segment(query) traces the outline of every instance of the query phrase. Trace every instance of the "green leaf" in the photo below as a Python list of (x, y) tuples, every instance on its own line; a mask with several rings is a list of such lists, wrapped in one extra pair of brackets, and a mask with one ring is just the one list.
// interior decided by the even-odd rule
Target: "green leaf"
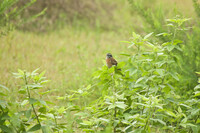
[(0, 91), (0, 96), (7, 96), (7, 95), (1, 92)]
[(29, 119), (31, 115), (31, 111), (33, 110), (30, 109), (26, 111), (25, 112), (26, 119), (27, 117)]
[(193, 92), (195, 93), (194, 97), (200, 96), (200, 91), (195, 91), (197, 92)]
[(199, 89), (200, 89), (200, 84), (198, 84), (194, 89), (195, 91)]
[(50, 133), (51, 131), (48, 126), (41, 126), (42, 132), (43, 133)]
[(122, 68), (124, 66), (125, 66), (126, 63), (124, 62), (119, 62), (117, 66), (117, 67)]
[(28, 100), (24, 100), (21, 104), (23, 106), (28, 104)]
[(18, 93), (22, 94), (26, 94), (26, 89), (23, 87), (19, 89)]
[(4, 110), (6, 108), (7, 104), (7, 102), (2, 100), (0, 100), (0, 105)]
[(12, 133), (13, 132), (12, 129), (4, 125), (0, 125), (0, 129), (6, 133)]
[(94, 132), (94, 130), (92, 129), (83, 129), (83, 131), (86, 131), (84, 132), (89, 133)]
[(166, 47), (169, 52), (171, 52), (175, 47), (175, 45), (170, 45), (172, 44), (166, 46)]
[(38, 111), (41, 113), (45, 114), (47, 111), (46, 107), (40, 107)]
[(38, 130), (41, 129), (41, 125), (39, 124), (37, 124), (35, 125), (28, 130), (28, 132), (33, 132)]
[(91, 126), (92, 124), (92, 122), (84, 120), (83, 121), (83, 122), (79, 124), (86, 126)]
[(123, 109), (124, 109), (128, 106), (123, 102), (115, 102), (116, 106), (117, 107)]
[(167, 124), (163, 121), (159, 119), (156, 119), (150, 118), (150, 120), (161, 123), (162, 125), (166, 125)]
[(172, 116), (176, 118), (177, 117), (172, 111), (166, 110), (165, 113), (170, 116)]
[(43, 100), (39, 100), (39, 101), (42, 105), (47, 106), (46, 102)]
[(148, 34), (143, 38), (145, 39), (149, 38), (154, 32), (152, 32)]
[(191, 107), (185, 104), (181, 104), (179, 105), (183, 106), (187, 108), (191, 108)]
[(2, 88), (8, 91), (10, 91), (8, 87), (7, 89), (7, 87), (0, 84), (0, 88)]
[(29, 98), (28, 100), (30, 104), (34, 104), (34, 103), (38, 102), (38, 100), (33, 98)]
[(182, 113), (182, 110), (179, 106), (178, 108), (178, 112), (181, 113)]
[(163, 69), (156, 69), (156, 71), (160, 76), (164, 76), (164, 74), (165, 70)]
[(131, 54), (123, 53), (119, 54), (121, 55), (130, 57), (128, 56), (131, 56)]
[(27, 85), (27, 87), (29, 87), (31, 89), (38, 89), (44, 87), (42, 85), (38, 84), (33, 84), (31, 85)]
[(38, 68), (34, 70), (31, 74), (32, 75), (36, 75), (37, 73), (36, 72), (41, 68)]
[(111, 122), (110, 121), (109, 119), (101, 118), (98, 119), (107, 123)]
[(179, 79), (177, 75), (177, 73), (174, 73), (170, 72), (170, 75), (175, 79), (178, 81), (179, 81)]
[(140, 77), (135, 83), (137, 84), (138, 83), (145, 79), (145, 77)]

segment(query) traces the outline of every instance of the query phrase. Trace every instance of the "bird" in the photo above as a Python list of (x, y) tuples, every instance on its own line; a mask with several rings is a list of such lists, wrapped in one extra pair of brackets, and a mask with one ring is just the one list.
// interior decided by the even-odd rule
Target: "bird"
[(114, 65), (117, 66), (118, 62), (114, 59), (111, 53), (107, 53), (106, 58), (106, 63), (108, 68), (110, 68)]

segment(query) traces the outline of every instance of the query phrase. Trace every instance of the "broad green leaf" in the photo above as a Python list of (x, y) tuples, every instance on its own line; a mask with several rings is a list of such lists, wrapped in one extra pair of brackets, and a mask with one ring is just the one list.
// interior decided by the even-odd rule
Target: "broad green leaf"
[(26, 88), (25, 87), (21, 87), (18, 92), (18, 93), (22, 94), (26, 94), (27, 92), (26, 93)]
[(7, 104), (7, 102), (2, 100), (0, 100), (0, 105), (4, 110), (6, 108)]
[(166, 110), (165, 113), (170, 116), (172, 116), (176, 118), (177, 117), (172, 111)]
[(175, 47), (175, 45), (170, 45), (172, 44), (166, 46), (166, 47), (169, 52), (171, 52)]
[(35, 125), (28, 130), (28, 132), (33, 132), (38, 130), (41, 129), (41, 125), (39, 124), (37, 124)]
[(41, 113), (45, 114), (47, 111), (46, 107), (40, 107), (38, 111)]
[(151, 33), (147, 34), (144, 38), (145, 40), (150, 37), (153, 33), (152, 31)]
[(0, 125), (0, 128), (3, 132), (8, 133), (13, 133), (12, 129), (4, 125)]
[(117, 107), (123, 109), (124, 109), (128, 106), (123, 102), (115, 102), (116, 106)]
[(170, 72), (170, 75), (175, 79), (178, 81), (179, 81), (179, 79), (177, 75), (177, 73), (174, 73)]
[(21, 104), (23, 106), (28, 104), (28, 100), (24, 100)]
[(109, 119), (101, 118), (98, 119), (107, 123), (111, 122), (110, 121)]
[(47, 103), (43, 100), (39, 100), (39, 101), (42, 105), (47, 106)]
[(1, 92), (0, 91), (0, 96), (7, 96), (7, 95)]
[(191, 107), (185, 104), (181, 104), (179, 105), (183, 106), (187, 108), (191, 108)]
[(182, 113), (182, 110), (179, 105), (178, 110), (179, 111), (177, 112)]
[(30, 104), (34, 104), (34, 103), (38, 102), (38, 100), (33, 98), (29, 98), (28, 100)]
[(173, 45), (177, 45), (178, 44), (183, 43), (183, 41), (179, 40), (177, 40), (177, 39), (173, 41)]
[(29, 87), (31, 89), (39, 89), (43, 87), (42, 85), (38, 84), (33, 84), (31, 85), (27, 85), (27, 87)]
[(80, 123), (81, 125), (90, 126), (92, 125), (92, 122), (84, 120), (82, 121), (84, 122)]
[(163, 121), (159, 119), (155, 119), (151, 118), (149, 119), (152, 120), (152, 121), (162, 123), (160, 124), (165, 125), (167, 124)]
[(200, 96), (200, 91), (195, 91), (197, 92), (193, 92), (195, 93), (194, 97)]
[(199, 89), (200, 89), (200, 84), (198, 84), (194, 89), (195, 91)]
[(41, 68), (38, 68), (34, 70), (31, 74), (32, 75), (36, 75), (37, 73), (36, 72)]
[(164, 76), (164, 74), (165, 70), (163, 69), (156, 69), (156, 71), (160, 76)]
[(140, 82), (146, 78), (144, 77), (140, 77), (136, 82), (136, 84)]
[(57, 111), (59, 112), (57, 113), (63, 114), (64, 111), (66, 111), (66, 108), (64, 107), (60, 107)]
[(27, 117), (29, 119), (31, 115), (32, 109), (30, 109), (26, 111), (25, 112), (26, 119)]
[(119, 62), (117, 66), (117, 67), (122, 68), (124, 66), (125, 66), (126, 63), (124, 62)]
[(41, 126), (42, 132), (43, 133), (50, 133), (51, 131), (48, 126)]

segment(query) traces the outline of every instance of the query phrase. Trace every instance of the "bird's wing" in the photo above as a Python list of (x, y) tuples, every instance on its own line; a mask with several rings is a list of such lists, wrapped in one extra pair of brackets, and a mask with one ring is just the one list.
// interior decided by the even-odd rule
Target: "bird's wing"
[(113, 58), (111, 58), (111, 61), (112, 65), (116, 65), (117, 67), (118, 62)]

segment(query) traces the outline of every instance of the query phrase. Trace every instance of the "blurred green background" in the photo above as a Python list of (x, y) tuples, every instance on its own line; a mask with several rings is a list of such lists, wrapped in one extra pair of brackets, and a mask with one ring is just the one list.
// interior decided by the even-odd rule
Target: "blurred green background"
[[(89, 82), (92, 73), (104, 64), (105, 64), (105, 57), (108, 52), (112, 53), (118, 61), (123, 60), (120, 54), (128, 52), (127, 45), (120, 41), (128, 40), (133, 31), (142, 34), (146, 34), (148, 25), (147, 24), (141, 15), (138, 9), (133, 6), (126, 0), (117, 0), (113, 1), (107, 0), (48, 0), (43, 1), (39, 0), (34, 2), (28, 7), (23, 10), (18, 16), (10, 20), (11, 24), (16, 26), (15, 30), (7, 33), (0, 38), (0, 83), (10, 88), (15, 92), (17, 83), (12, 76), (12, 72), (16, 72), (18, 68), (31, 71), (38, 67), (42, 70), (46, 70), (46, 77), (52, 81), (47, 85), (47, 89), (58, 89), (57, 93), (61, 95), (69, 89), (76, 89)], [(173, 17), (178, 14), (186, 17), (193, 18), (192, 23), (196, 16), (194, 9), (192, 0), (142, 0), (144, 10), (151, 10), (152, 13), (159, 15), (160, 13), (164, 14), (163, 20)], [(18, 0), (11, 9), (15, 8), (19, 9), (31, 1)], [(36, 17), (33, 16), (43, 11), (45, 8), (45, 13)]]

